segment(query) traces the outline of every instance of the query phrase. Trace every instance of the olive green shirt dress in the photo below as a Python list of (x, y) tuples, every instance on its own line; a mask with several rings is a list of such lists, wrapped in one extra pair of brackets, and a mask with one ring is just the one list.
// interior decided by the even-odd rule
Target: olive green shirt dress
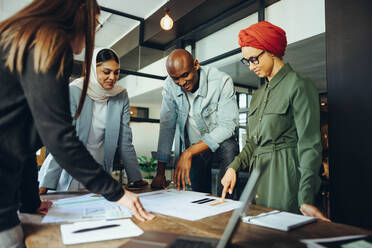
[(290, 65), (286, 64), (281, 69), (270, 81), (254, 92), (248, 115), (247, 136), (246, 144), (242, 151), (228, 167), (237, 170), (249, 168), (250, 172), (254, 168), (268, 164), (267, 168), (258, 182), (255, 200), (256, 204), (263, 205), (271, 208), (298, 213), (300, 205), (305, 203), (313, 204), (320, 185), (319, 171), (321, 164), (321, 151), (320, 118), (318, 94), (311, 80), (294, 72)]

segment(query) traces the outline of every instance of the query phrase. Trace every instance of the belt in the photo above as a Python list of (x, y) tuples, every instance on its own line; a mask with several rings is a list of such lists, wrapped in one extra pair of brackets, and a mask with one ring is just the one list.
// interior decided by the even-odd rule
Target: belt
[(249, 170), (251, 173), (252, 167), (257, 157), (262, 154), (268, 153), (272, 153), (283, 149), (292, 148), (296, 148), (297, 146), (297, 142), (291, 142), (289, 143), (270, 144), (263, 146), (258, 146), (253, 153), (249, 166)]
[(270, 153), (284, 149), (291, 148), (296, 148), (297, 146), (297, 142), (293, 142), (289, 143), (285, 143), (273, 144), (269, 144), (264, 146), (260, 146), (256, 147), (255, 152), (254, 150), (253, 156), (257, 156), (266, 153)]

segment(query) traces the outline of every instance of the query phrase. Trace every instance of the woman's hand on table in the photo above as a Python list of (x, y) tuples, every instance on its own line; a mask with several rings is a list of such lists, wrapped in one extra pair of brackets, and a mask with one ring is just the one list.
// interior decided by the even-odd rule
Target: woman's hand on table
[(37, 210), (37, 213), (46, 214), (47, 214), (48, 210), (52, 205), (53, 204), (52, 201), (46, 200), (41, 200), (41, 202), (40, 206)]
[(146, 221), (151, 220), (155, 217), (154, 215), (147, 212), (143, 207), (139, 199), (138, 195), (129, 191), (125, 190), (125, 194), (116, 202), (119, 204), (129, 208), (133, 214), (138, 220), (142, 221)]
[(309, 204), (303, 204), (300, 206), (300, 210), (303, 215), (308, 216), (316, 217), (316, 218), (329, 222), (331, 222), (330, 219), (326, 218), (318, 208), (313, 205)]
[(234, 169), (230, 168), (228, 168), (225, 173), (225, 174), (221, 180), (221, 184), (223, 185), (223, 189), (221, 197), (221, 201), (223, 201), (225, 197), (227, 192), (229, 192), (229, 194), (232, 194), (236, 183), (236, 173)]

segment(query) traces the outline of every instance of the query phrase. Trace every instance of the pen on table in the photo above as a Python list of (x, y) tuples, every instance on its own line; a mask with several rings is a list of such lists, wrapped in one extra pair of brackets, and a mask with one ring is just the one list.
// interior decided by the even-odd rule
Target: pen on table
[(77, 230), (72, 232), (73, 233), (79, 233), (91, 231), (103, 229), (109, 228), (116, 227), (120, 226), (120, 224), (109, 224), (111, 225), (106, 225), (90, 228), (86, 228)]
[(197, 200), (190, 202), (193, 203), (198, 203), (202, 201), (208, 200), (210, 198), (205, 198)]
[(280, 213), (280, 211), (276, 210), (274, 210), (274, 211), (262, 213), (258, 215), (254, 216), (249, 216), (243, 217), (249, 222), (253, 219), (259, 218), (270, 215)]

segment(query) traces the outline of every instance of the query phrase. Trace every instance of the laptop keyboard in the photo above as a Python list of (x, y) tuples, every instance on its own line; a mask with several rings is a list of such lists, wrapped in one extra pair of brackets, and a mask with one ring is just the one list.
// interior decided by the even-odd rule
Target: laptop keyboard
[(211, 243), (206, 241), (187, 240), (185, 239), (177, 239), (166, 248), (213, 248), (216, 246)]

